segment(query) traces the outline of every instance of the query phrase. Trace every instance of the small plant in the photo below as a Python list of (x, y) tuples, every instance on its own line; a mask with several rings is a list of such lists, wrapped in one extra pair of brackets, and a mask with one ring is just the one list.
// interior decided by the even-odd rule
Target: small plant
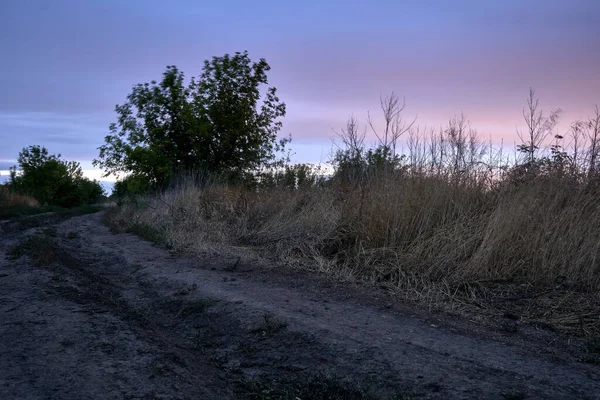
[(167, 373), (172, 369), (170, 366), (159, 360), (154, 360), (151, 365), (150, 368), (150, 377), (165, 375)]
[(288, 323), (283, 322), (277, 317), (271, 314), (263, 314), (263, 321), (258, 325), (251, 330), (251, 332), (256, 333), (262, 333), (264, 337), (266, 335), (271, 335), (276, 333), (286, 328)]
[(35, 265), (49, 265), (56, 261), (59, 256), (59, 246), (55, 239), (49, 235), (36, 235), (34, 236), (30, 236), (8, 250), (7, 255), (8, 260), (15, 261), (23, 256), (28, 256)]
[(230, 264), (223, 268), (224, 271), (231, 272), (235, 271), (239, 266), (240, 265), (241, 257), (238, 257), (236, 261)]
[(160, 228), (154, 227), (148, 224), (140, 223), (139, 222), (132, 225), (128, 231), (128, 232), (133, 233), (145, 240), (150, 242), (159, 244), (164, 243), (165, 239), (164, 231), (163, 233)]

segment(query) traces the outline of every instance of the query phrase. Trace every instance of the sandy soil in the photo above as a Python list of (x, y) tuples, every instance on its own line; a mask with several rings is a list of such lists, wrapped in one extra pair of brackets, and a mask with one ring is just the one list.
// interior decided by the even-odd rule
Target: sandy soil
[[(102, 213), (74, 217), (66, 221), (49, 220), (42, 228), (5, 224), (0, 227), (0, 296), (0, 399), (236, 399), (315, 398), (322, 392), (322, 398), (551, 399), (600, 399), (600, 367), (580, 362), (576, 343), (550, 332), (521, 330), (511, 333), (485, 328), (455, 317), (424, 313), (404, 306), (388, 295), (374, 290), (337, 284), (318, 276), (277, 269), (267, 269), (226, 256), (189, 259), (176, 256), (130, 234), (113, 235), (101, 222)], [(38, 234), (43, 228), (55, 244), (46, 262), (34, 263), (28, 256), (16, 257), (13, 249), (28, 236)]]

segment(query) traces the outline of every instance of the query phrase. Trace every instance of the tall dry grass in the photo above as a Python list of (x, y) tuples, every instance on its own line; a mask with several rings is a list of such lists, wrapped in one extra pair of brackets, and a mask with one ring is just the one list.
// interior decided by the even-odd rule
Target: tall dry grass
[(6, 186), (0, 185), (0, 209), (5, 209), (19, 207), (39, 207), (39, 202), (33, 198), (29, 196), (22, 195), (9, 190)]
[[(157, 230), (165, 244), (176, 251), (192, 254), (250, 248), (267, 257), (273, 257), (289, 265), (330, 273), (343, 278), (382, 284), (430, 301), (446, 298), (475, 303), (505, 301), (518, 302), (539, 318), (547, 313), (550, 307), (566, 307), (560, 315), (572, 313), (575, 307), (584, 307), (583, 314), (595, 329), (600, 328), (597, 302), (600, 289), (600, 190), (588, 187), (574, 188), (570, 185), (551, 180), (493, 190), (461, 186), (431, 176), (398, 176), (368, 181), (344, 191), (334, 187), (315, 187), (298, 190), (251, 190), (223, 185), (213, 185), (200, 188), (190, 184), (121, 208), (113, 212), (112, 221), (125, 230), (139, 224)], [(527, 301), (543, 293), (549, 303), (538, 309)], [(581, 317), (570, 316), (573, 325), (579, 330)]]
[[(126, 230), (138, 224), (157, 230), (165, 244), (178, 251), (192, 254), (225, 248), (251, 248), (266, 256), (303, 268), (327, 272), (344, 278), (383, 284), (427, 301), (457, 301), (480, 309), (509, 310), (527, 318), (544, 320), (556, 326), (586, 334), (600, 332), (600, 190), (596, 165), (599, 116), (596, 125), (589, 125), (591, 144), (586, 154), (581, 146), (572, 157), (557, 146), (535, 165), (517, 162), (491, 165), (491, 161), (504, 159), (501, 155), (483, 152), (463, 119), (441, 133), (418, 137), (412, 134), (408, 154), (396, 167), (382, 172), (346, 171), (328, 183), (294, 189), (285, 188), (255, 189), (219, 184), (198, 186), (184, 183), (157, 196), (148, 197), (114, 211), (111, 218), (114, 224)], [(349, 149), (358, 155), (362, 149)]]

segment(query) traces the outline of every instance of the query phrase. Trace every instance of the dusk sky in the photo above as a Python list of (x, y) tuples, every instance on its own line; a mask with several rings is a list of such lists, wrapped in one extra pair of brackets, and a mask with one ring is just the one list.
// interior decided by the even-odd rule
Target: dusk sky
[(115, 121), (114, 105), (123, 103), (133, 84), (159, 79), (166, 65), (177, 65), (188, 77), (199, 75), (205, 58), (247, 50), (254, 61), (264, 56), (272, 68), (268, 77), (289, 109), (281, 134), (292, 134), (295, 162), (325, 162), (331, 147), (332, 129), (339, 130), (353, 113), (362, 123), (368, 110), (377, 115), (380, 94), (396, 93), (407, 100), (406, 118), (418, 117), (419, 126), (441, 126), (453, 115), (463, 112), (484, 139), (514, 141), (516, 128), (523, 125), (521, 113), (530, 85), (536, 89), (544, 109), (562, 107), (564, 122), (588, 117), (600, 100), (600, 0), (540, 0), (302, 1), (82, 0), (1, 0), (0, 11), (0, 172), (12, 165), (22, 147), (39, 143), (71, 160), (79, 161), (89, 170), (111, 122)]

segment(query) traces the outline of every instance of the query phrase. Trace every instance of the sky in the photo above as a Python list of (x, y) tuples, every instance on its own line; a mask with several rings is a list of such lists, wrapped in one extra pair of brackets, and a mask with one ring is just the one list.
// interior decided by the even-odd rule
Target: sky
[(168, 0), (1, 0), (0, 5), (0, 174), (13, 164), (22, 147), (37, 144), (46, 146), (51, 153), (61, 153), (66, 159), (79, 161), (89, 177), (98, 178), (102, 174), (90, 165), (108, 132), (108, 125), (116, 120), (115, 105), (123, 103), (134, 84), (159, 79), (166, 66), (175, 64), (189, 76), (199, 76), (204, 59), (246, 50), (253, 59), (265, 58), (270, 65), (269, 80), (288, 107), (281, 135), (293, 135), (294, 162), (326, 162), (336, 133), (352, 114), (363, 123), (369, 110), (376, 117), (380, 96), (393, 92), (406, 99), (406, 117), (428, 127), (443, 126), (453, 115), (464, 113), (483, 138), (511, 143), (517, 140), (516, 129), (523, 126), (521, 113), (530, 87), (534, 87), (544, 109), (562, 108), (564, 122), (587, 117), (600, 102), (600, 0), (522, 0), (316, 1)]

